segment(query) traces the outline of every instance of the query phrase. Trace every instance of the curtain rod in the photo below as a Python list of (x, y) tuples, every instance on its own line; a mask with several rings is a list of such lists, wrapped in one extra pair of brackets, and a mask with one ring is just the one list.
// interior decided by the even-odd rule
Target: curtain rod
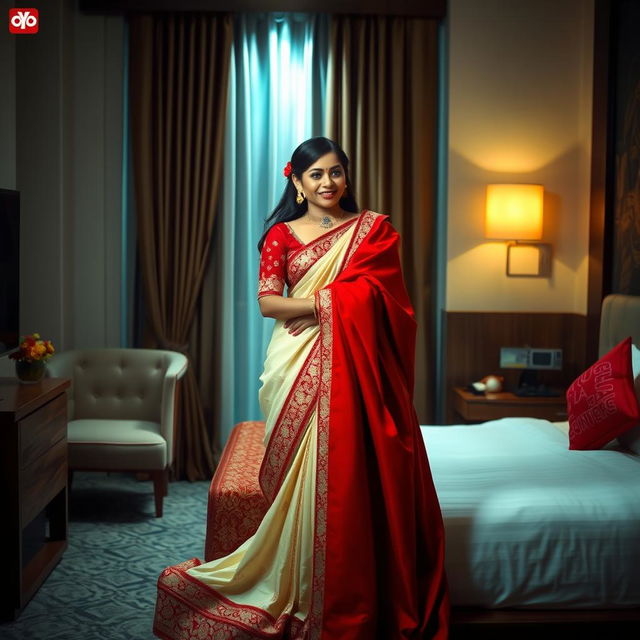
[[(192, 11), (233, 12), (303, 12), (318, 13), (318, 4), (316, 0), (78, 0), (79, 11), (90, 13), (109, 14), (131, 12), (188, 12)], [(385, 0), (324, 0), (322, 13), (344, 14), (393, 15), (398, 16), (432, 18), (444, 18), (446, 14), (446, 0), (396, 0), (392, 2)]]

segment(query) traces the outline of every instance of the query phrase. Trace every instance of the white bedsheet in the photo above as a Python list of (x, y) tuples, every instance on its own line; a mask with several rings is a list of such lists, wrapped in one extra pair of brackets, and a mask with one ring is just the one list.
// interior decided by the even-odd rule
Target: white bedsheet
[(422, 427), (434, 481), (443, 513), (447, 539), (446, 565), (453, 604), (459, 606), (565, 608), (602, 608), (640, 606), (640, 457), (616, 448), (594, 451), (569, 451), (566, 426), (535, 419), (510, 418), (476, 425)]

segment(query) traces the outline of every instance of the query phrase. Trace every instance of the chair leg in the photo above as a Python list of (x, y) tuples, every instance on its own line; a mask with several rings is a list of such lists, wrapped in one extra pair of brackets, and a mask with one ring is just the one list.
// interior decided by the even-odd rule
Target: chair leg
[(151, 473), (154, 485), (154, 491), (156, 511), (156, 517), (162, 517), (163, 513), (163, 499), (166, 494), (167, 496), (167, 483), (166, 478), (167, 474), (167, 470), (162, 470), (152, 471)]

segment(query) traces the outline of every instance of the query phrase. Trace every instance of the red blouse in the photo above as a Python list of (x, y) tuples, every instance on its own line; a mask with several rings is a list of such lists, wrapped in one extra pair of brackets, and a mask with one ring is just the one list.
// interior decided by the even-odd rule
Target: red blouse
[(273, 225), (266, 236), (261, 253), (259, 273), (258, 298), (268, 295), (283, 295), (285, 283), (289, 289), (294, 287), (311, 265), (316, 260), (326, 253), (337, 240), (347, 231), (357, 217), (338, 226), (306, 244), (301, 242), (287, 224), (283, 222)]
[(287, 261), (291, 253), (303, 246), (293, 234), (285, 223), (277, 223), (269, 230), (262, 247), (259, 272), (258, 298), (267, 295), (283, 295), (285, 284), (290, 285), (287, 276)]

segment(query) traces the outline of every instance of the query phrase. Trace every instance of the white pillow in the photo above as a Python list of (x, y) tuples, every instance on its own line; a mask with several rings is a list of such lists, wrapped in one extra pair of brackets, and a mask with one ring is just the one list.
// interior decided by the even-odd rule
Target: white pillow
[[(638, 454), (640, 454), (640, 425), (638, 425), (618, 436), (619, 443)], [(640, 400), (640, 350), (636, 345), (632, 344), (632, 368), (634, 380), (634, 385), (636, 393), (636, 397)]]

